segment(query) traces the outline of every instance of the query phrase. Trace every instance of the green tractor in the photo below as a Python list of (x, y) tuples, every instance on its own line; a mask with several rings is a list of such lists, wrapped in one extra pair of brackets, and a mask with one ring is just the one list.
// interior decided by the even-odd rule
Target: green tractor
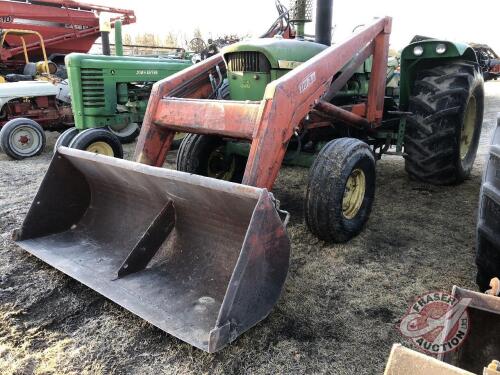
[(66, 56), (66, 65), (70, 85), (71, 101), (75, 126), (63, 132), (56, 142), (55, 150), (60, 146), (65, 146), (116, 157), (123, 158), (122, 143), (129, 143), (134, 141), (139, 133), (140, 128), (146, 109), (152, 85), (158, 81), (192, 65), (190, 60), (166, 58), (151, 58), (131, 56), (112, 56), (74, 53)]
[[(296, 165), (310, 168), (310, 179), (307, 191), (305, 208), (306, 222), (311, 230), (322, 239), (333, 241), (344, 241), (359, 233), (368, 218), (374, 196), (375, 182), (375, 160), (387, 154), (404, 156), (406, 173), (413, 179), (437, 185), (457, 184), (469, 177), (475, 158), (482, 125), (484, 102), (483, 78), (473, 49), (465, 44), (427, 38), (410, 44), (403, 49), (400, 58), (400, 77), (392, 59), (387, 66), (385, 95), (381, 122), (376, 126), (366, 126), (361, 120), (358, 125), (342, 112), (330, 111), (328, 105), (318, 104), (306, 120), (317, 124), (310, 127), (304, 126), (291, 137), (282, 164)], [(308, 41), (273, 38), (240, 42), (224, 48), (222, 54), (226, 66), (229, 91), (227, 99), (240, 101), (264, 99), (269, 85), (324, 51), (328, 46)], [(177, 160), (177, 170), (238, 182), (242, 182), (251, 145), (248, 141), (213, 135), (189, 134), (181, 144)], [(374, 57), (370, 56), (361, 63), (355, 58), (341, 70), (322, 99), (335, 107), (353, 111), (368, 100), (370, 93), (369, 85)], [(367, 149), (372, 149), (369, 159), (359, 171), (350, 167), (350, 155), (356, 148)], [(330, 170), (319, 161), (333, 157), (342, 159), (344, 164), (337, 170)], [(325, 191), (325, 177), (337, 182)], [(343, 78), (342, 71), (350, 71), (348, 79)], [(317, 221), (317, 217), (325, 217), (332, 215), (328, 220)]]
[(449, 184), (460, 183), (469, 176), (476, 156), (482, 125), (484, 105), (484, 84), (480, 68), (474, 50), (467, 45), (438, 40), (426, 40), (411, 44), (404, 49), (402, 55), (400, 108), (412, 113), (407, 119), (407, 125), (400, 124), (400, 128), (404, 126), (404, 145), (406, 168), (411, 177), (434, 184)]
[(74, 126), (63, 132), (56, 141), (54, 152), (61, 146), (69, 147), (120, 158), (123, 156), (122, 144), (133, 142), (139, 133), (140, 128), (146, 109), (151, 90), (154, 83), (186, 68), (193, 64), (183, 49), (172, 49), (176, 52), (172, 55), (148, 57), (144, 56), (123, 56), (122, 29), (121, 21), (115, 22), (115, 56), (73, 53), (65, 57), (65, 61), (70, 87), (71, 104), (74, 118)]

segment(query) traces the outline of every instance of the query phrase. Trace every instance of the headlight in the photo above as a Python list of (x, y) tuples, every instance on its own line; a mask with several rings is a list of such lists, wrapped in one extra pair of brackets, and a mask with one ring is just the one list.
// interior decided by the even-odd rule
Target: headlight
[(436, 47), (436, 53), (440, 54), (444, 54), (446, 52), (447, 48), (445, 44), (443, 43), (439, 43)]
[(422, 46), (419, 45), (414, 47), (413, 52), (415, 56), (421, 56), (423, 54), (424, 50)]

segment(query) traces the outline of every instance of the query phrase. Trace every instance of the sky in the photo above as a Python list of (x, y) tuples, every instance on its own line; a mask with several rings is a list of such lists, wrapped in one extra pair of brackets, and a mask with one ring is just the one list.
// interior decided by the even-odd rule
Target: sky
[[(498, 13), (495, 8), (499, 0), (468, 0), (464, 1), (444, 0), (334, 0), (333, 21), (335, 27), (333, 41), (340, 41), (349, 36), (355, 26), (369, 22), (375, 17), (388, 16), (393, 17), (393, 29), (391, 37), (391, 47), (398, 49), (404, 47), (416, 34), (464, 42), (487, 43), (500, 53), (500, 32)], [(215, 37), (226, 34), (251, 35), (257, 36), (267, 30), (277, 16), (273, 0), (215, 0), (211, 1), (199, 0), (140, 0), (94, 0), (94, 3), (136, 10), (137, 24), (125, 26), (124, 31), (134, 35), (138, 33), (149, 32), (161, 35), (170, 32), (191, 36), (195, 28), (200, 28), (204, 38)], [(306, 33), (314, 33), (314, 24), (307, 24)], [(288, 6), (288, 0), (282, 0), (283, 5)]]

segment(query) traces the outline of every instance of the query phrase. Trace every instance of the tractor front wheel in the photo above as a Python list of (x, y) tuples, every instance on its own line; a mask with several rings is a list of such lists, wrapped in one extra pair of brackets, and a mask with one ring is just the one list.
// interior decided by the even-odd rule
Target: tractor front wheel
[(123, 149), (120, 140), (113, 134), (107, 130), (102, 128), (93, 128), (82, 131), (75, 136), (69, 145), (70, 148), (88, 151), (89, 152), (100, 154), (117, 158), (123, 158)]
[(134, 142), (139, 134), (140, 130), (139, 124), (135, 123), (129, 123), (125, 125), (118, 125), (108, 126), (108, 130), (112, 133), (119, 139), (122, 144), (126, 144)]
[(188, 134), (183, 139), (179, 148), (177, 159), (177, 170), (209, 177), (240, 183), (243, 177), (246, 161), (244, 157), (237, 155), (227, 155), (225, 151), (226, 141), (219, 137), (206, 135), (192, 134)]
[(69, 147), (70, 144), (73, 139), (79, 132), (78, 128), (73, 127), (68, 129), (67, 129), (62, 133), (60, 135), (57, 139), (55, 143), (53, 152), (55, 153), (60, 146)]
[(481, 74), (472, 63), (464, 62), (453, 62), (421, 72), (414, 85), (413, 94), (410, 98), (409, 111), (414, 114), (408, 118), (405, 135), (405, 169), (412, 178), (425, 182), (438, 185), (458, 184), (469, 176), (475, 159), (479, 141), (483, 117), (484, 101), (484, 84)]
[(340, 138), (331, 141), (325, 145), (316, 158), (310, 170), (304, 210), (306, 223), (311, 232), (321, 239), (330, 242), (346, 242), (360, 232), (368, 219), (374, 198), (375, 188), (375, 160), (369, 145), (359, 140), (351, 138)]
[(45, 146), (46, 140), (45, 134), (43, 128), (36, 122), (30, 119), (24, 118), (17, 118), (9, 121), (0, 129), (0, 141), (1, 147), (6, 154), (12, 158), (19, 160), (41, 154)]

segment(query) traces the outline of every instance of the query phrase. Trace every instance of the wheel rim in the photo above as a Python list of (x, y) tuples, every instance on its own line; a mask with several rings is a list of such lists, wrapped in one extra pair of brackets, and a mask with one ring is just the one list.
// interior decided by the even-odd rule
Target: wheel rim
[(37, 152), (41, 145), (42, 140), (40, 134), (34, 129), (28, 126), (19, 126), (12, 132), (9, 139), (9, 143), (11, 147), (14, 151), (20, 155), (30, 155)]
[(174, 140), (181, 140), (185, 138), (186, 137), (186, 133), (177, 132), (174, 137)]
[(467, 106), (461, 131), (460, 150), (460, 156), (463, 161), (466, 158), (469, 152), (471, 144), (473, 139), (476, 121), (477, 107), (476, 99), (473, 95), (469, 101)]
[(343, 215), (346, 219), (353, 219), (358, 212), (363, 202), (365, 194), (366, 188), (366, 178), (364, 172), (360, 169), (354, 169), (351, 173), (346, 183), (343, 199), (342, 205)]
[(112, 147), (107, 143), (102, 141), (96, 141), (98, 142), (91, 143), (86, 149), (86, 151), (103, 155), (110, 156), (114, 156), (114, 152)]
[(213, 151), (209, 156), (208, 161), (207, 176), (210, 177), (228, 181), (232, 180), (236, 167), (236, 161), (234, 157), (228, 162), (224, 152), (224, 146), (220, 146)]

